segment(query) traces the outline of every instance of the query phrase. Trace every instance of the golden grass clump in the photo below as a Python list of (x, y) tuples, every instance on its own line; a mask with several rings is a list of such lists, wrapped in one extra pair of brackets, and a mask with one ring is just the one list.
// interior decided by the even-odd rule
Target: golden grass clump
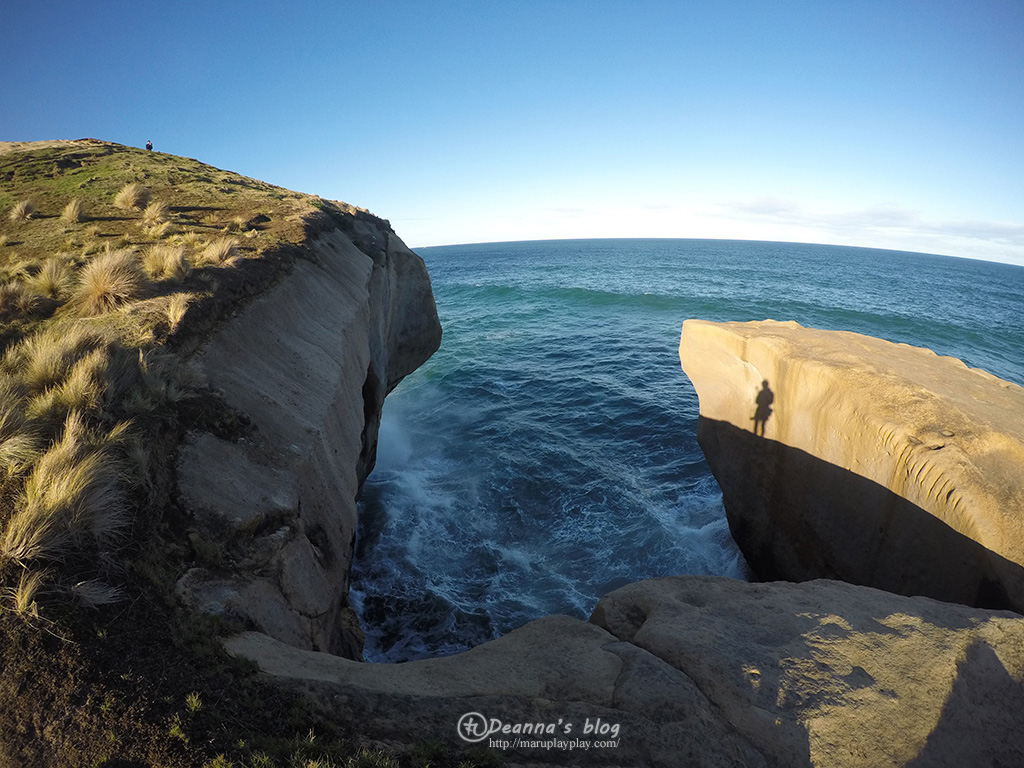
[(73, 292), (71, 301), (80, 316), (93, 316), (106, 313), (142, 296), (145, 286), (145, 279), (136, 254), (133, 250), (123, 249), (110, 251), (96, 256), (81, 269), (78, 276), (78, 282)]
[(78, 326), (60, 328), (53, 327), (25, 338), (7, 351), (3, 359), (3, 367), (6, 372), (17, 377), (28, 393), (40, 392), (62, 381), (76, 362), (85, 354), (98, 346), (101, 340), (95, 333)]
[(166, 203), (162, 201), (152, 201), (146, 207), (142, 215), (142, 219), (145, 224), (151, 226), (168, 221), (170, 209)]
[(75, 410), (96, 410), (100, 405), (105, 390), (109, 354), (105, 348), (97, 348), (87, 353), (73, 364), (64, 380), (56, 390), (48, 390), (55, 393), (59, 404), (68, 412)]
[(249, 229), (250, 220), (243, 216), (238, 215), (234, 217), (222, 230), (226, 233), (239, 233)]
[(52, 299), (62, 299), (68, 295), (73, 284), (73, 271), (67, 261), (58, 257), (52, 257), (45, 260), (40, 270), (26, 281), (29, 288), (41, 296)]
[(71, 224), (83, 221), (84, 217), (84, 206), (80, 198), (74, 198), (67, 203), (63, 210), (60, 219), (65, 223)]
[(140, 382), (140, 375), (134, 354), (115, 344), (104, 344), (81, 355), (70, 367), (62, 379), (31, 398), (25, 409), (26, 414), (33, 424), (51, 434), (56, 434), (69, 413), (75, 412), (100, 414), (111, 404), (120, 400), (123, 395)]
[(145, 232), (149, 237), (157, 239), (162, 239), (175, 233), (177, 228), (172, 221), (164, 221), (145, 228)]
[(119, 208), (126, 210), (141, 210), (145, 208), (149, 201), (149, 190), (137, 182), (131, 182), (124, 185), (115, 197), (114, 204)]
[(169, 297), (167, 308), (167, 317), (171, 332), (175, 330), (185, 315), (190, 301), (194, 295), (190, 293), (175, 293)]
[(26, 319), (33, 314), (39, 305), (40, 296), (34, 292), (23, 282), (20, 280), (0, 285), (0, 320), (7, 321), (17, 318)]
[(198, 261), (199, 265), (209, 265), (218, 266), (222, 264), (234, 255), (238, 240), (232, 237), (221, 237), (209, 244), (199, 256)]
[(168, 244), (161, 244), (150, 247), (144, 254), (142, 260), (143, 268), (150, 279), (159, 281), (164, 280), (172, 283), (179, 284), (187, 277), (190, 271), (190, 267), (186, 258), (184, 246), (176, 246)]
[(26, 199), (15, 204), (11, 209), (9, 213), (9, 219), (14, 222), (27, 220), (33, 216), (36, 212), (36, 208), (32, 200)]
[(23, 563), (34, 560), (59, 557), (71, 548), (82, 548), (92, 543), (103, 548), (113, 543), (125, 524), (125, 504), (118, 480), (117, 466), (109, 449), (116, 437), (99, 438), (92, 434), (79, 413), (73, 412), (67, 416), (62, 435), (38, 460), (26, 481), (22, 495), (0, 539), (0, 558)]
[(13, 610), (20, 616), (29, 616), (38, 617), (38, 607), (36, 599), (45, 579), (45, 572), (31, 571), (26, 569), (21, 572), (17, 586), (10, 590)]
[(190, 229), (175, 236), (175, 241), (180, 244), (190, 248), (197, 248), (202, 247), (203, 243), (202, 236), (194, 230)]
[(24, 400), (23, 386), (11, 375), (0, 373), (0, 469), (8, 476), (19, 473), (33, 463), (41, 448), (39, 435), (27, 421)]

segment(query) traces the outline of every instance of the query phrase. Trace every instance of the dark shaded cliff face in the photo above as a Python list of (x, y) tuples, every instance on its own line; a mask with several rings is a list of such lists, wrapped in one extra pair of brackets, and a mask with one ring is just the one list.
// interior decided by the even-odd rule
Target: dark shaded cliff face
[(877, 483), (805, 452), (726, 422), (699, 417), (697, 438), (723, 491), (723, 499), (733, 536), (761, 581), (832, 578), (907, 595), (921, 595), (983, 608), (1020, 610), (1007, 595), (1003, 583), (1024, 581), (1024, 568), (982, 546), (917, 505)]
[(929, 351), (850, 333), (805, 329), (793, 323), (713, 323), (689, 320), (683, 325), (679, 357), (701, 400), (697, 439), (720, 486), (731, 530), (747, 560), (762, 579), (835, 578), (909, 595), (922, 595), (979, 606), (1024, 611), (1024, 495), (1019, 479), (1024, 473), (1024, 389)]

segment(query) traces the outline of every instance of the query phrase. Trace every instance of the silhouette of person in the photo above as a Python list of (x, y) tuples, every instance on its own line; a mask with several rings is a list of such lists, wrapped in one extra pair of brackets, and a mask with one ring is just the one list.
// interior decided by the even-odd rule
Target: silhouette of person
[(755, 435), (764, 436), (766, 422), (773, 412), (772, 405), (774, 398), (774, 394), (770, 388), (767, 380), (762, 381), (762, 389), (757, 393), (755, 402), (757, 407), (753, 418)]
[(145, 147), (148, 151), (153, 149), (153, 145), (151, 141), (147, 140)]

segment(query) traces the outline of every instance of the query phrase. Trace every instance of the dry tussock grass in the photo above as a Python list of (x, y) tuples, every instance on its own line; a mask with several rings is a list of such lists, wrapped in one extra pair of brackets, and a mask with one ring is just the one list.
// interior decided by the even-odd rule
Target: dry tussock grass
[(71, 302), (80, 316), (93, 316), (106, 313), (142, 296), (145, 288), (145, 280), (136, 254), (131, 249), (113, 250), (98, 256), (84, 266), (79, 273), (78, 281), (71, 298)]
[(5, 560), (23, 563), (58, 557), (70, 547), (82, 549), (92, 544), (104, 549), (115, 540), (125, 525), (125, 504), (111, 447), (119, 436), (113, 432), (103, 436), (92, 433), (79, 413), (75, 410), (67, 416), (61, 437), (42, 455), (29, 474), (19, 503), (7, 523), (0, 544), (0, 554)]
[(32, 217), (36, 212), (36, 208), (32, 200), (26, 199), (15, 204), (10, 210), (8, 215), (10, 220), (16, 222), (21, 221), (25, 221)]
[(28, 423), (23, 385), (12, 376), (5, 373), (0, 373), (0, 467), (6, 477), (20, 473), (34, 462), (41, 449), (41, 439), (33, 426)]
[(43, 297), (60, 300), (66, 298), (73, 284), (73, 271), (68, 262), (60, 257), (51, 257), (44, 262), (41, 269), (27, 281), (27, 285), (34, 291)]
[(216, 266), (220, 266), (234, 255), (238, 242), (236, 238), (230, 237), (221, 237), (209, 244), (199, 256), (198, 265), (203, 266), (209, 265)]
[(95, 332), (80, 326), (52, 327), (29, 336), (7, 351), (3, 359), (3, 367), (8, 374), (16, 375), (28, 393), (40, 392), (63, 380), (73, 365), (87, 352), (99, 345), (101, 340)]
[(124, 185), (115, 197), (114, 202), (115, 206), (124, 210), (141, 210), (147, 206), (149, 199), (149, 190), (137, 182), (131, 182)]
[(143, 256), (142, 265), (149, 278), (157, 281), (164, 280), (179, 285), (189, 275), (190, 267), (186, 258), (184, 246), (176, 246), (168, 244), (161, 244), (150, 247)]
[(197, 248), (202, 247), (203, 243), (202, 236), (194, 230), (188, 230), (176, 236), (176, 241), (183, 245), (192, 248)]
[(70, 224), (81, 222), (84, 218), (84, 206), (80, 198), (74, 198), (67, 203), (62, 212), (61, 217), (61, 221)]
[(0, 285), (0, 320), (7, 321), (17, 318), (23, 318), (31, 315), (39, 308), (39, 301), (41, 297), (22, 281), (20, 280)]
[(164, 201), (153, 201), (148, 204), (143, 212), (142, 217), (143, 222), (151, 226), (168, 220), (170, 212), (169, 206)]
[(175, 293), (169, 297), (167, 308), (167, 317), (171, 332), (173, 332), (184, 317), (187, 311), (189, 303), (194, 296), (190, 293)]
[(122, 591), (97, 579), (91, 579), (78, 582), (70, 590), (73, 597), (86, 607), (95, 608), (118, 602), (124, 597)]
[(177, 229), (173, 222), (165, 221), (146, 228), (145, 226), (144, 231), (147, 236), (156, 239), (162, 239), (175, 233)]
[(97, 410), (100, 406), (106, 387), (108, 366), (110, 359), (107, 349), (100, 347), (89, 352), (74, 363), (65, 379), (56, 390), (58, 401), (68, 412), (75, 410)]
[(18, 615), (38, 617), (38, 607), (36, 599), (45, 580), (45, 573), (40, 571), (31, 571), (26, 569), (21, 572), (17, 586), (10, 591), (10, 595), (13, 609)]

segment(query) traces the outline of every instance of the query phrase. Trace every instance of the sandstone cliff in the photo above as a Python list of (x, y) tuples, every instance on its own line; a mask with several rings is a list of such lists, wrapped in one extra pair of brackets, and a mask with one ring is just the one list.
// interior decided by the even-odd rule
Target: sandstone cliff
[(698, 439), (722, 490), (732, 533), (755, 571), (763, 578), (805, 579), (831, 577), (907, 594), (918, 594), (970, 604), (1024, 609), (1024, 389), (925, 350), (850, 333), (805, 329), (792, 322), (713, 323), (688, 319), (681, 330), (680, 359), (700, 398)]
[(308, 258), (300, 259), (279, 285), (257, 298), (213, 335), (196, 357), (211, 387), (250, 426), (244, 435), (233, 439), (201, 431), (191, 433), (181, 451), (177, 469), (181, 501), (196, 523), (191, 535), (196, 548), (220, 548), (226, 561), (222, 569), (192, 568), (177, 583), (184, 601), (202, 610), (245, 617), (269, 635), (293, 646), (361, 657), (361, 634), (347, 602), (348, 576), (356, 527), (355, 496), (374, 462), (381, 405), (386, 394), (433, 353), (440, 343), (440, 329), (425, 266), (383, 222), (364, 216), (344, 231), (328, 224), (312, 243)]

